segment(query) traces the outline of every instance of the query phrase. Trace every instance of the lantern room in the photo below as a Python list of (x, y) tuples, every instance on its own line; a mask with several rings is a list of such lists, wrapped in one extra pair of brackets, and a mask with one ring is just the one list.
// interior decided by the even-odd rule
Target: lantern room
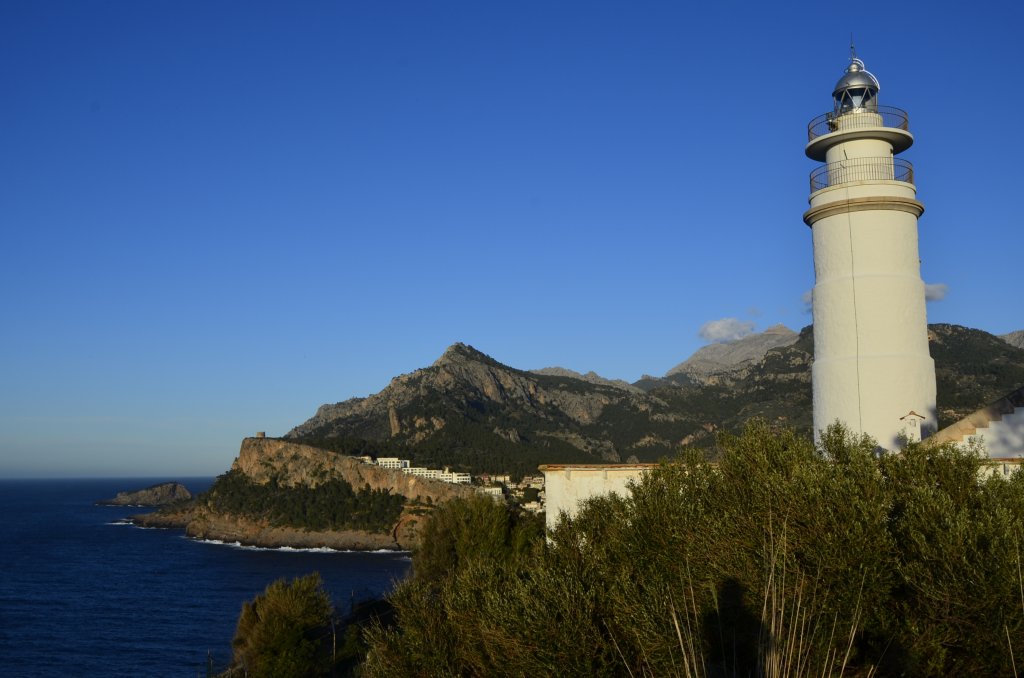
[(880, 88), (878, 80), (869, 72), (865, 68), (863, 61), (853, 56), (846, 72), (836, 85), (833, 93), (834, 103), (834, 115), (838, 116), (855, 111), (866, 111), (873, 112), (877, 111), (877, 95)]

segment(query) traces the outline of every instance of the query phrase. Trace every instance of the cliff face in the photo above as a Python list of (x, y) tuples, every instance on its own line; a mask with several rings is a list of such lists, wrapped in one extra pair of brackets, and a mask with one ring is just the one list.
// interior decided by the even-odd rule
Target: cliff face
[[(280, 486), (291, 487), (304, 486), (312, 488), (334, 479), (344, 480), (357, 489), (367, 487), (405, 497), (410, 502), (435, 505), (460, 497), (471, 497), (476, 491), (472, 487), (421, 478), (363, 463), (356, 459), (289, 441), (263, 438), (246, 438), (242, 443), (239, 454), (232, 466), (232, 470), (241, 473), (256, 485), (265, 485), (273, 481)], [(408, 505), (387, 534), (360, 530), (308, 530), (298, 526), (273, 525), (265, 520), (218, 511), (206, 495), (201, 495), (197, 500), (185, 506), (177, 506), (165, 511), (133, 517), (137, 525), (159, 527), (181, 527), (190, 536), (274, 548), (284, 546), (303, 548), (326, 547), (344, 550), (409, 549), (416, 545), (425, 511), (424, 507)]]
[(476, 493), (472, 487), (422, 478), (364, 463), (355, 458), (336, 454), (305, 445), (284, 440), (264, 438), (245, 438), (242, 443), (239, 454), (231, 468), (242, 472), (257, 484), (266, 484), (274, 477), (279, 484), (287, 486), (305, 485), (314, 488), (321, 483), (334, 478), (345, 480), (356, 489), (369, 485), (372, 490), (383, 490), (402, 495), (409, 499), (438, 504), (459, 497), (469, 497)]

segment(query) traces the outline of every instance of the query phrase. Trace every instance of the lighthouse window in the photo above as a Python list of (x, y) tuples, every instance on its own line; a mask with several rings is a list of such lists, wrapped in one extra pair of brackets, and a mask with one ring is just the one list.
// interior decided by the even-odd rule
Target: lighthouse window
[(861, 88), (853, 88), (843, 91), (838, 102), (840, 109), (840, 114), (854, 110), (866, 108), (873, 110), (875, 109), (873, 98), (875, 93), (872, 89), (860, 87)]

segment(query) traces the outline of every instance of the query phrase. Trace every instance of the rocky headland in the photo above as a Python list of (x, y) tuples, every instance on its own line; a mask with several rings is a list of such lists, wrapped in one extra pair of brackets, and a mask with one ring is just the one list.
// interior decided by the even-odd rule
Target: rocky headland
[(162, 507), (190, 500), (194, 497), (185, 486), (176, 482), (164, 482), (143, 489), (119, 492), (115, 497), (97, 501), (97, 505)]
[(300, 524), (281, 524), (265, 517), (226, 512), (218, 507), (217, 484), (207, 493), (186, 504), (173, 506), (153, 513), (133, 516), (133, 522), (142, 527), (183, 528), (189, 537), (271, 548), (283, 547), (306, 548), (326, 547), (342, 550), (408, 550), (416, 544), (423, 517), (431, 507), (457, 497), (469, 497), (477, 492), (472, 487), (423, 478), (365, 463), (355, 458), (288, 441), (268, 438), (245, 438), (230, 470), (255, 486), (314, 489), (332, 481), (344, 481), (354, 488), (396, 495), (402, 498), (403, 506), (397, 519), (383, 531), (352, 529), (312, 529)]

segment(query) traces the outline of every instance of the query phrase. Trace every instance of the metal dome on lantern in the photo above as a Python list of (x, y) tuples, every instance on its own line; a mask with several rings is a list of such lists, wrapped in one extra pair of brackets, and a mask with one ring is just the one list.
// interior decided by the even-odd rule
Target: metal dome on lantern
[(833, 95), (835, 105), (834, 114), (838, 116), (848, 112), (858, 110), (877, 111), (877, 97), (880, 87), (878, 81), (865, 67), (863, 61), (856, 57), (854, 52), (851, 56), (851, 61), (843, 77), (837, 82)]

